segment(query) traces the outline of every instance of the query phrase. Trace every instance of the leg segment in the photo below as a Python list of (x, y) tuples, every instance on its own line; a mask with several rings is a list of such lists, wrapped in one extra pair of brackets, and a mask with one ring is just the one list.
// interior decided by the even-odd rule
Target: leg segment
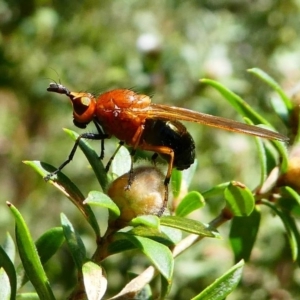
[(109, 169), (111, 165), (111, 164), (119, 150), (124, 144), (124, 142), (122, 141), (120, 141), (118, 146), (117, 148), (109, 160), (105, 168), (105, 170), (107, 173)]
[(84, 133), (80, 135), (79, 135), (75, 142), (75, 143), (67, 159), (53, 172), (44, 177), (44, 180), (47, 181), (51, 179), (51, 177), (52, 177), (62, 170), (73, 158), (75, 154), (78, 147), (79, 143), (82, 138), (93, 140), (103, 140), (106, 138), (108, 138), (108, 135), (99, 133), (98, 134), (92, 133)]

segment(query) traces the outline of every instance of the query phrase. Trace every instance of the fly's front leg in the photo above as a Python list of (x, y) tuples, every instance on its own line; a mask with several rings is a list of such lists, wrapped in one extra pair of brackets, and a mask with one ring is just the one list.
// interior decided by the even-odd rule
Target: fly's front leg
[(105, 140), (103, 139), (110, 137), (106, 134), (102, 134), (98, 133), (99, 134), (91, 133), (84, 133), (80, 135), (79, 135), (75, 142), (75, 143), (68, 157), (55, 171), (48, 174), (48, 175), (44, 177), (44, 180), (47, 181), (49, 180), (55, 175), (59, 172), (69, 163), (70, 163), (74, 156), (78, 147), (79, 143), (82, 138), (93, 140)]
[[(102, 136), (106, 135), (103, 130), (95, 118), (93, 121), (95, 126), (97, 130), (99, 135), (104, 135)], [(104, 144), (104, 138), (102, 139), (101, 140), (101, 150), (99, 158), (101, 161), (104, 157), (104, 149), (105, 151)], [(108, 134), (107, 136), (106, 138), (108, 138)]]

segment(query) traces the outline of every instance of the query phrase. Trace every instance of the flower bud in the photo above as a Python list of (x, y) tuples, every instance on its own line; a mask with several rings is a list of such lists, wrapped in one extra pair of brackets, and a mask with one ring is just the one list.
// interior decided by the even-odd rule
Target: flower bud
[(121, 213), (120, 217), (118, 218), (118, 222), (128, 222), (132, 219), (140, 215), (158, 215), (164, 210), (165, 189), (164, 180), (164, 176), (160, 170), (151, 166), (145, 166), (143, 167), (139, 167), (133, 170), (132, 177), (132, 182), (130, 186), (128, 185), (129, 173), (124, 174), (112, 182), (108, 189), (107, 193), (120, 209)]

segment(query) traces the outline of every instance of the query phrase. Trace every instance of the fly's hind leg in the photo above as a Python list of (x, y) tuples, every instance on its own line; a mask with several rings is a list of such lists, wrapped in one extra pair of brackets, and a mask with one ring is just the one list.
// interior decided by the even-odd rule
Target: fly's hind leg
[(140, 146), (141, 149), (155, 152), (155, 157), (156, 155), (161, 154), (168, 155), (170, 158), (169, 162), (166, 176), (164, 180), (165, 192), (164, 198), (163, 205), (157, 215), (160, 216), (163, 214), (167, 206), (168, 202), (168, 198), (169, 192), (168, 188), (172, 171), (173, 167), (174, 159), (174, 153), (173, 149), (170, 148), (165, 146), (155, 146), (147, 144), (144, 144)]

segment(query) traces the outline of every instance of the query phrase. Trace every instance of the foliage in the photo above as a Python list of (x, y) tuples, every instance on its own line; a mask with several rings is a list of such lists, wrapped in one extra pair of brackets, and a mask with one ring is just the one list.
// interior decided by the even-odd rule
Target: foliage
[[(255, 242), (260, 224), (260, 206), (264, 205), (270, 208), (282, 221), (285, 226), (293, 260), (299, 261), (299, 234), (293, 213), (299, 205), (297, 193), (289, 184), (288, 180), (290, 171), (287, 154), (284, 145), (277, 141), (263, 142), (256, 137), (262, 173), (260, 184), (252, 191), (243, 184), (235, 181), (227, 182), (202, 193), (191, 191), (184, 196), (176, 191), (178, 207), (172, 206), (171, 215), (158, 218), (154, 216), (138, 216), (125, 224), (118, 222), (121, 216), (118, 206), (106, 195), (108, 179), (122, 174), (112, 174), (108, 177), (100, 160), (94, 158), (98, 156), (86, 141), (80, 139), (79, 146), (85, 154), (93, 169), (99, 173), (98, 178), (102, 193), (95, 191), (90, 193), (85, 200), (77, 186), (67, 177), (61, 173), (50, 179), (50, 183), (66, 195), (78, 209), (94, 231), (94, 253), (90, 258), (80, 234), (75, 228), (66, 215), (61, 214), (61, 229), (53, 228), (43, 234), (37, 242), (33, 243), (30, 231), (20, 213), (12, 204), (8, 203), (16, 222), (16, 242), (22, 263), (16, 270), (13, 266), (14, 255), (8, 249), (2, 248), (2, 266), (9, 279), (1, 278), (7, 294), (2, 296), (14, 298), (19, 288), (29, 280), (34, 287), (38, 296), (43, 299), (54, 299), (54, 293), (51, 288), (43, 266), (58, 250), (65, 239), (77, 270), (77, 283), (68, 299), (102, 299), (110, 285), (102, 262), (114, 254), (136, 249), (142, 252), (153, 264), (138, 275), (111, 299), (119, 299), (123, 297), (140, 298), (141, 292), (148, 299), (157, 294), (157, 290), (145, 289), (157, 275), (161, 277), (160, 297), (164, 298), (170, 291), (173, 278), (175, 260), (178, 255), (192, 247), (205, 237), (220, 237), (215, 228), (232, 219), (230, 234), (230, 240), (237, 264), (208, 287), (192, 299), (223, 299), (234, 290), (242, 276), (243, 260), (248, 261)], [(223, 194), (226, 204), (218, 216), (208, 226), (184, 216), (203, 206), (203, 201), (216, 194)], [(257, 114), (237, 96), (219, 83), (209, 80), (201, 80), (217, 88), (237, 111), (253, 122), (269, 124), (263, 117)], [(94, 205), (110, 210), (105, 232), (102, 236), (93, 209)], [(249, 71), (260, 77), (277, 91), (284, 104), (290, 103), (286, 95), (267, 74), (257, 68)], [(40, 162), (25, 162), (44, 177), (55, 168)], [(187, 185), (180, 173), (174, 171), (173, 186), (181, 189)], [(124, 152), (121, 159), (116, 158), (118, 165), (112, 169), (124, 170), (119, 165), (130, 160), (129, 153)], [(281, 158), (281, 163), (269, 173), (264, 166)], [(176, 241), (172, 237), (178, 235), (178, 229), (191, 234)], [(193, 176), (195, 168), (191, 168), (185, 172), (187, 177)], [(285, 113), (292, 114), (292, 105), (286, 106)], [(74, 140), (78, 138), (77, 134), (67, 131)], [(182, 206), (188, 201), (188, 210)], [(274, 179), (273, 170), (278, 170)], [(271, 145), (274, 151), (268, 150)], [(290, 119), (286, 114), (285, 119)], [(272, 183), (268, 183), (271, 177)], [(166, 232), (163, 228), (169, 228)]]
[[(64, 299), (73, 291), (76, 284), (79, 264), (73, 261), (74, 253), (91, 259), (100, 239), (95, 237), (106, 232), (108, 208), (114, 214), (111, 202), (104, 200), (100, 209), (97, 204), (83, 205), (84, 199), (95, 200), (100, 186), (111, 180), (111, 172), (106, 177), (97, 159), (89, 163), (97, 168), (92, 173), (79, 150), (72, 164), (64, 170), (72, 182), (59, 173), (59, 180), (67, 180), (67, 189), (55, 181), (48, 185), (20, 162), (25, 159), (32, 161), (38, 159), (56, 164), (64, 158), (72, 144), (63, 134), (61, 127), (73, 128), (69, 104), (46, 92), (49, 81), (61, 82), (73, 90), (98, 93), (116, 87), (130, 88), (153, 96), (153, 102), (161, 102), (236, 119), (236, 114), (224, 100), (228, 100), (239, 113), (245, 109), (239, 103), (238, 98), (247, 100), (256, 112), (282, 133), (287, 133), (291, 139), (288, 160), (284, 145), (249, 138), (199, 126), (187, 125), (196, 142), (198, 164), (193, 171), (173, 173), (173, 211), (176, 207), (177, 228), (187, 217), (209, 224), (221, 212), (226, 198), (226, 207), (241, 215), (219, 228), (222, 237), (229, 235), (230, 239), (202, 239), (200, 244), (193, 241), (174, 261), (173, 284), (168, 298), (185, 299), (194, 297), (201, 291), (218, 291), (218, 284), (210, 286), (215, 279), (229, 278), (243, 268), (243, 279), (230, 295), (232, 299), (264, 299), (283, 294), (286, 299), (298, 296), (299, 286), (298, 270), (291, 257), (298, 262), (297, 246), (299, 242), (297, 218), (299, 213), (297, 141), (298, 143), (298, 112), (296, 108), (297, 94), (291, 89), (300, 78), (299, 43), (299, 3), (295, 1), (257, 1), (253, 2), (221, 1), (188, 1), (166, 0), (140, 1), (136, 0), (120, 1), (0, 1), (1, 20), (0, 25), (0, 160), (1, 214), (0, 227), (3, 249), (0, 254), (3, 267), (0, 271), (2, 299), (9, 297), (9, 289), (25, 297), (37, 299), (36, 291), (48, 291), (48, 283), (33, 289), (24, 273), (25, 264), (20, 262), (21, 254), (15, 255), (16, 245), (39, 266), (35, 254), (22, 250), (21, 237), (13, 239), (3, 233), (12, 231), (17, 216), (21, 224), (26, 225), (27, 242), (37, 239), (36, 246), (44, 272), (40, 268), (33, 282), (45, 273), (57, 299)], [(168, 293), (168, 282), (164, 277), (147, 268), (150, 260), (143, 260), (139, 252), (132, 250), (140, 240), (126, 239), (121, 233), (109, 249), (110, 253), (118, 253), (101, 262), (101, 267), (89, 260), (81, 262), (81, 269), (86, 275), (81, 281), (88, 291), (92, 285), (101, 286), (102, 292), (107, 287), (106, 298), (116, 294), (132, 279), (126, 287), (128, 292), (138, 282), (143, 282), (138, 274), (153, 277), (150, 288), (155, 292)], [(169, 241), (180, 246), (178, 230), (154, 219), (139, 218), (133, 222), (135, 228), (132, 232), (138, 236), (141, 224), (157, 238), (147, 238), (172, 249), (172, 255), (176, 254)], [(238, 195), (247, 202), (247, 215), (256, 201), (255, 208), (248, 217), (232, 195)], [(30, 163), (41, 175), (54, 169), (47, 164)], [(106, 142), (106, 158), (114, 151), (116, 140)], [(245, 69), (257, 65), (279, 81), (279, 84), (261, 70), (253, 69), (245, 76)], [(246, 122), (261, 123), (248, 110)], [(157, 234), (158, 225), (174, 235)], [(119, 161), (123, 162), (123, 174), (128, 168), (128, 162), (118, 156)], [(231, 270), (232, 265), (244, 258), (247, 263), (242, 267), (238, 264)], [(145, 289), (146, 296), (150, 294), (148, 285)], [(198, 78), (208, 77), (199, 84)], [(13, 204), (7, 209), (6, 200)], [(66, 201), (66, 195), (75, 206)], [(68, 243), (64, 242), (68, 233)], [(28, 247), (35, 248), (31, 242)]]

